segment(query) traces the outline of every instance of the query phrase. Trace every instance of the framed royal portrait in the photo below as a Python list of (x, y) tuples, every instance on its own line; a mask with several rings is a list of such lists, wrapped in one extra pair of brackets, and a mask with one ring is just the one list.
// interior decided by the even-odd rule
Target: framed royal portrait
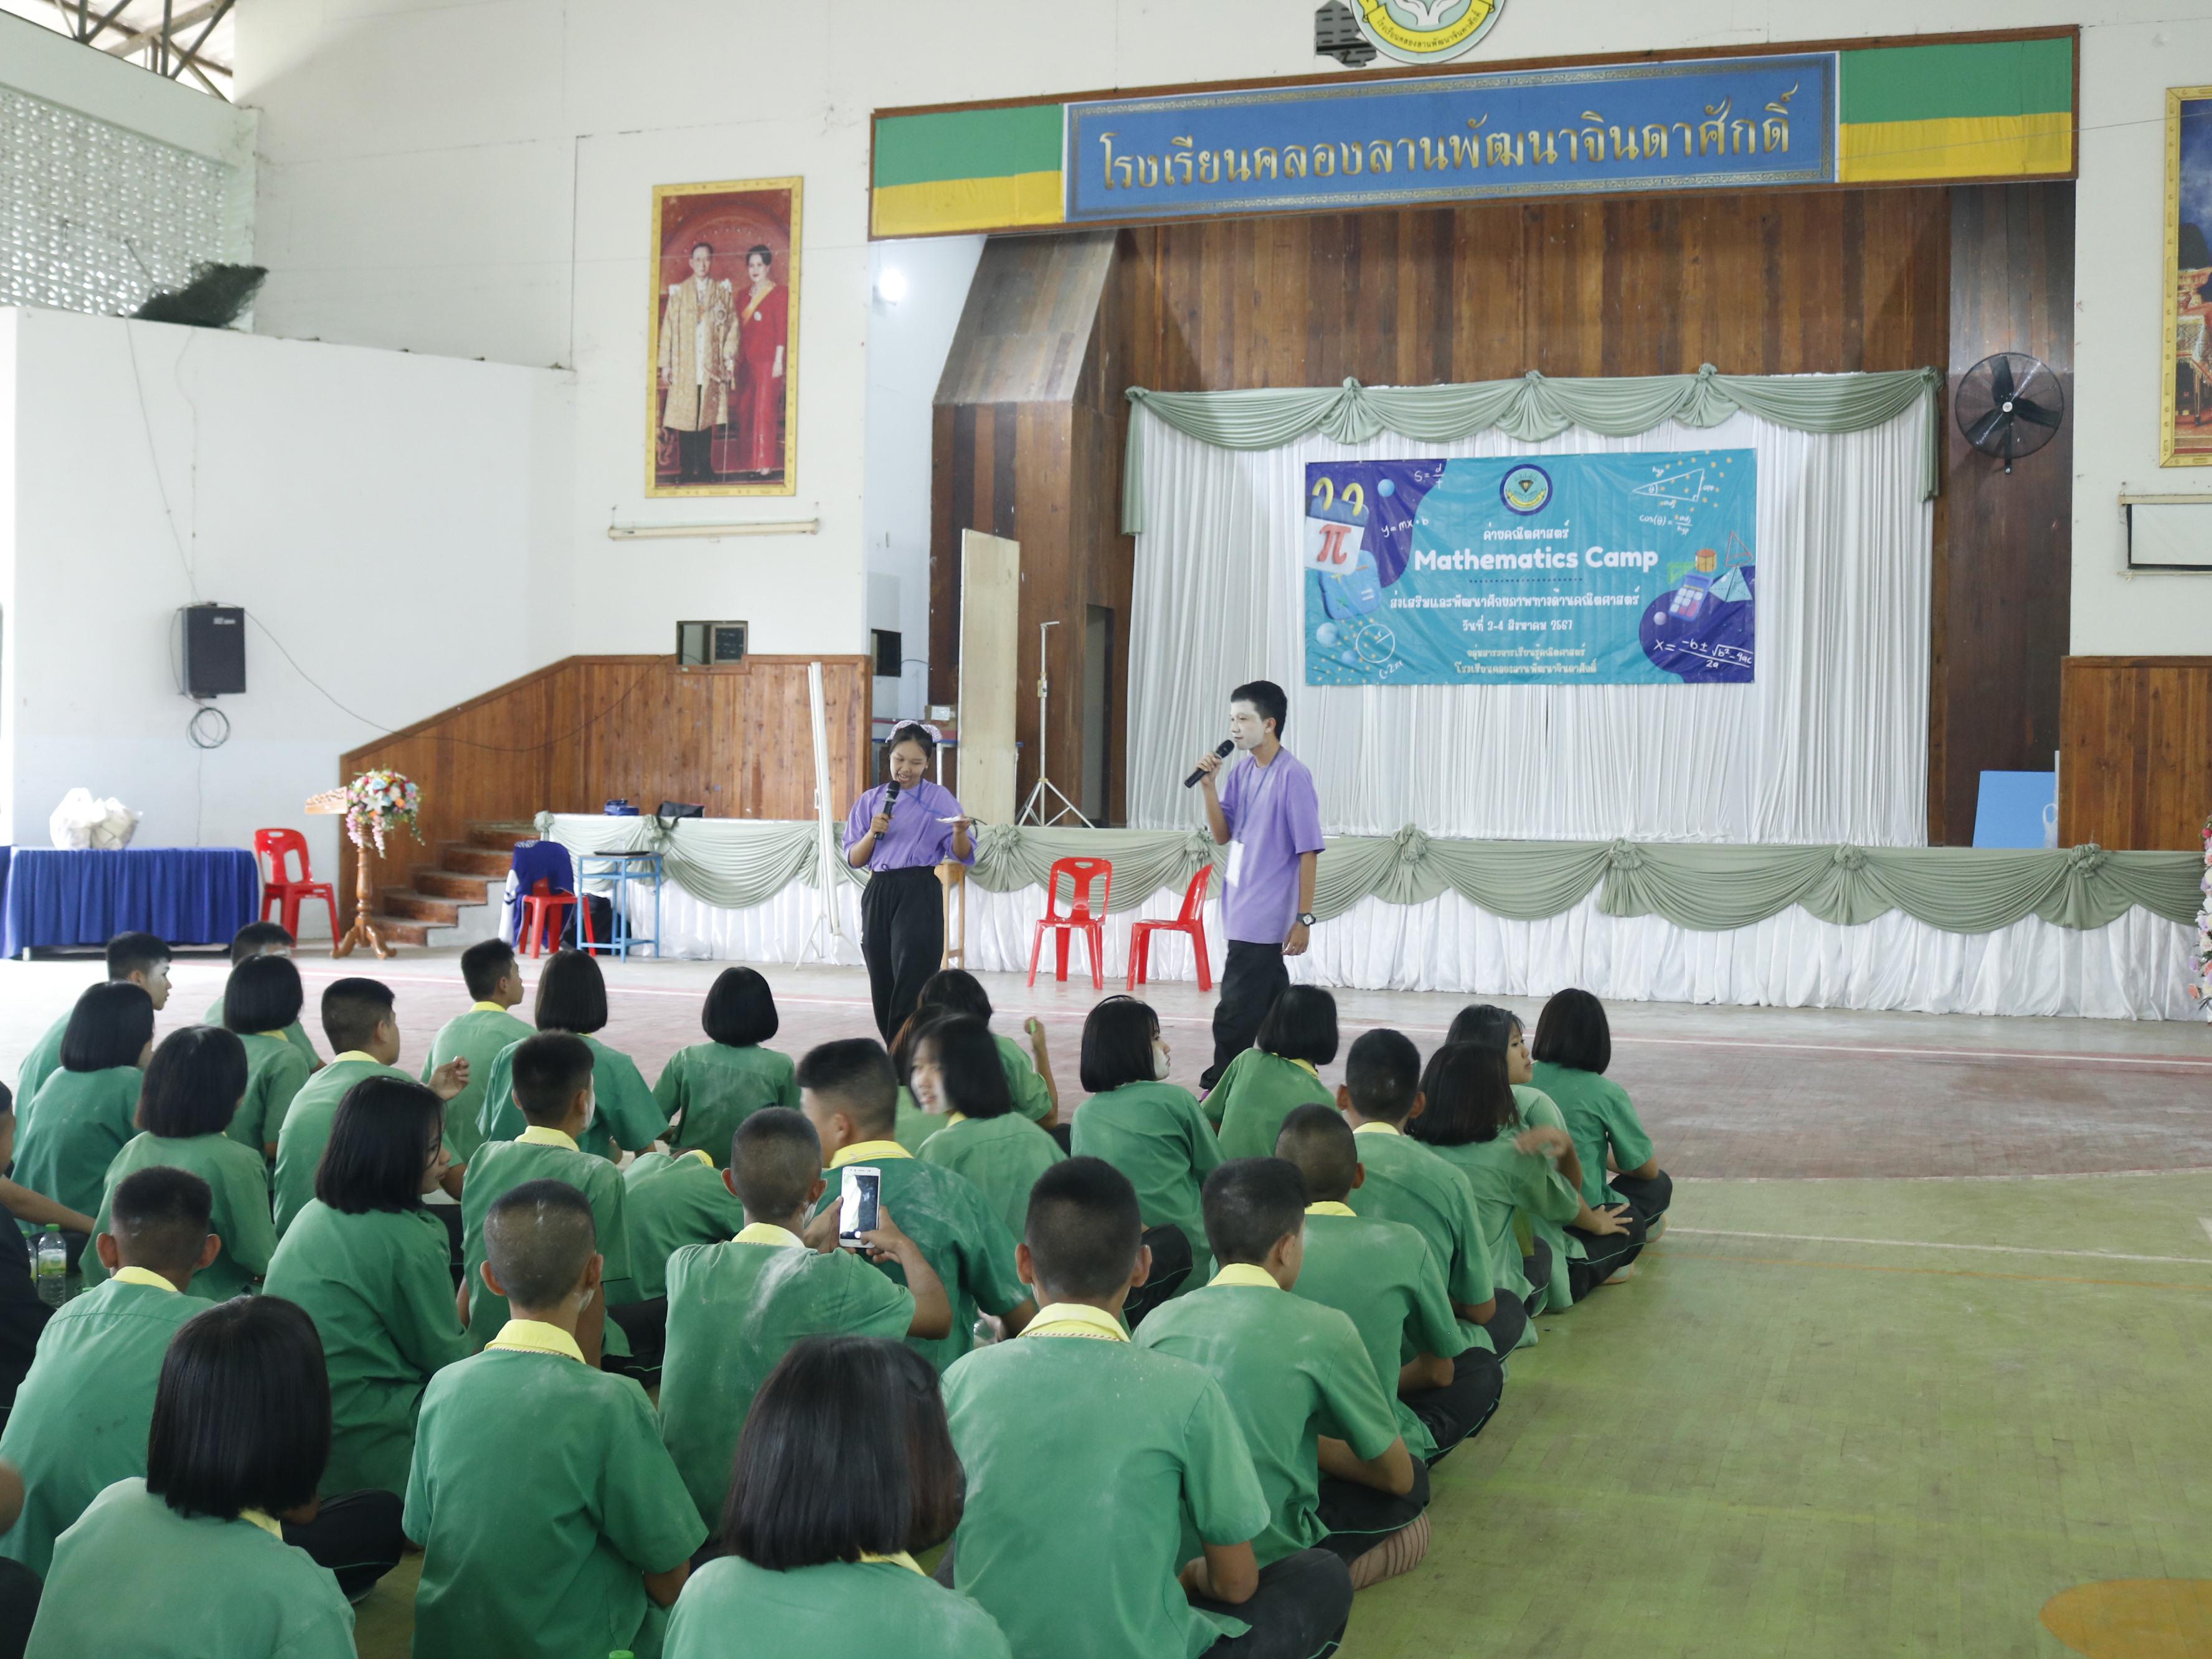
[(2164, 297), (2163, 307), (2161, 466), (2212, 465), (2212, 85), (2166, 90)]
[(801, 179), (786, 178), (666, 185), (654, 189), (648, 365), (647, 496), (790, 495), (795, 491)]

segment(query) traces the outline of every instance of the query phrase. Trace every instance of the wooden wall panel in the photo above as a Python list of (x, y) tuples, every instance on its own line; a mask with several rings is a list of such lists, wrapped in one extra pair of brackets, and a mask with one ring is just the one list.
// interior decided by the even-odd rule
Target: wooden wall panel
[(2062, 664), (2060, 836), (2063, 845), (2093, 843), (2116, 849), (2198, 849), (2203, 819), (2212, 810), (2212, 658), (2068, 658)]

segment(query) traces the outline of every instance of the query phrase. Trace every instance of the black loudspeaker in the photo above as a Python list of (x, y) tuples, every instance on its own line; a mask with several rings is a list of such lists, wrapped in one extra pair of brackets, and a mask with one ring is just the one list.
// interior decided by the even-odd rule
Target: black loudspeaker
[(184, 669), (187, 694), (195, 698), (243, 694), (246, 690), (244, 635), (245, 613), (242, 608), (204, 604), (184, 608)]

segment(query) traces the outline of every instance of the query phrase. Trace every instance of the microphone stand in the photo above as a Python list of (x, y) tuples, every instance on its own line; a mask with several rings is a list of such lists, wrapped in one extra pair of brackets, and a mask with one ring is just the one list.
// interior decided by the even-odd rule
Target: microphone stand
[(1017, 824), (1033, 822), (1040, 827), (1049, 827), (1071, 816), (1085, 829), (1096, 827), (1066, 796), (1048, 781), (1046, 771), (1048, 704), (1048, 678), (1045, 663), (1049, 629), (1060, 624), (1055, 620), (1040, 623), (1040, 672), (1037, 684), (1039, 775), (1016, 818)]

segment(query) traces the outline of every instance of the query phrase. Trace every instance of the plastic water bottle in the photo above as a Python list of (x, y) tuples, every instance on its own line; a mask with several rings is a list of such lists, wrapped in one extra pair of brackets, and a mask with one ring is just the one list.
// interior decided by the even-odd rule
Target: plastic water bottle
[(65, 1243), (59, 1232), (49, 1227), (38, 1236), (34, 1248), (34, 1279), (40, 1299), (51, 1307), (59, 1307), (64, 1300), (67, 1257)]

